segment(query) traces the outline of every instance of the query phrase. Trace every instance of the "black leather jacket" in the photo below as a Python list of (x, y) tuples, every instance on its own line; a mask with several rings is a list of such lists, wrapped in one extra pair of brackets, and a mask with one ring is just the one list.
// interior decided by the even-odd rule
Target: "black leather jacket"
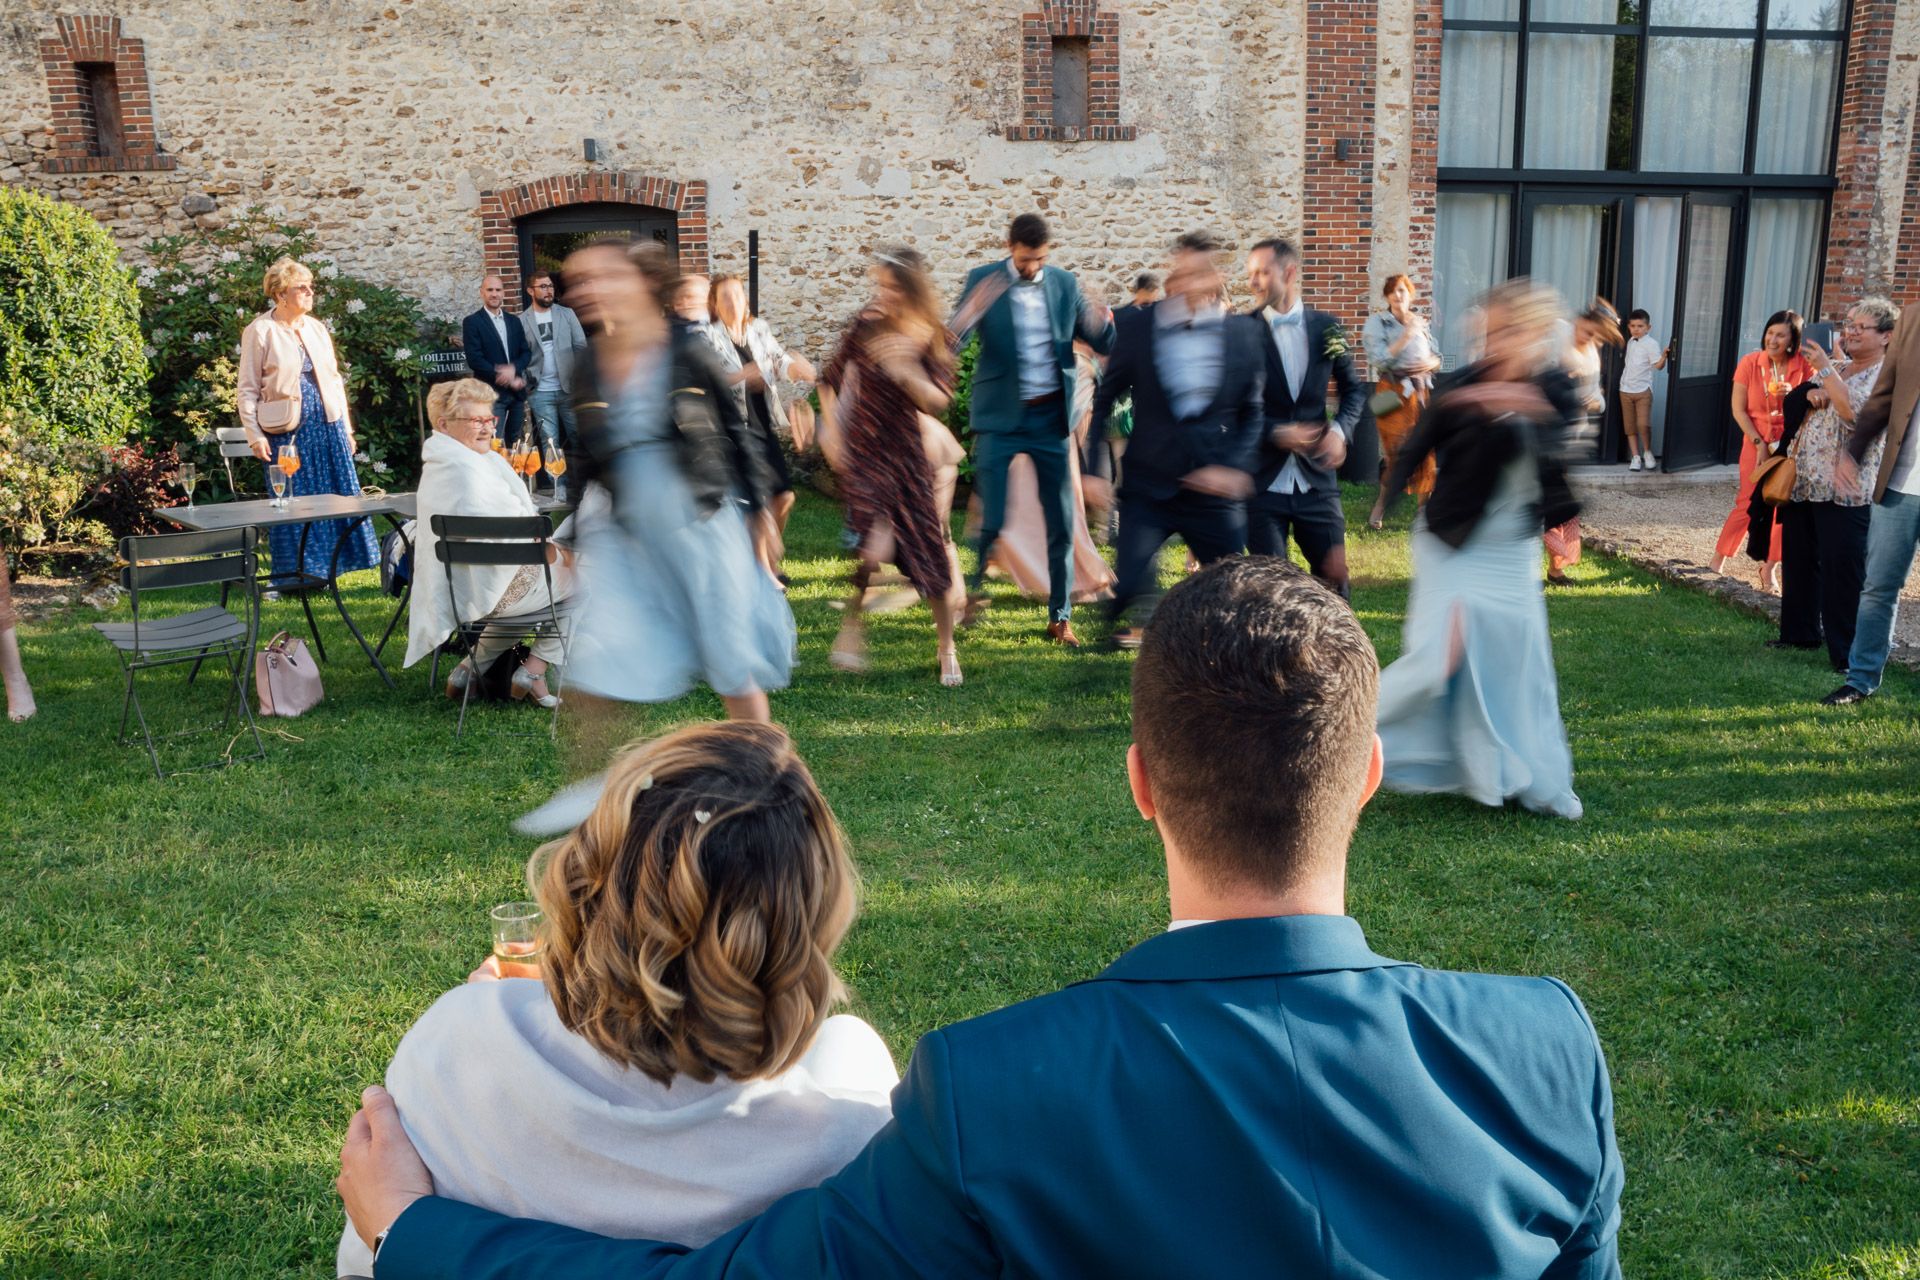
[[(757, 512), (778, 483), (763, 452), (756, 447), (722, 365), (710, 343), (690, 326), (675, 319), (671, 329), (670, 413), (678, 436), (677, 459), (702, 514), (711, 514), (731, 497), (738, 497)], [(597, 363), (583, 360), (574, 377), (575, 434), (569, 445), (570, 485), (596, 481), (612, 489), (612, 460), (624, 447), (612, 439), (608, 424), (609, 402), (601, 388)]]

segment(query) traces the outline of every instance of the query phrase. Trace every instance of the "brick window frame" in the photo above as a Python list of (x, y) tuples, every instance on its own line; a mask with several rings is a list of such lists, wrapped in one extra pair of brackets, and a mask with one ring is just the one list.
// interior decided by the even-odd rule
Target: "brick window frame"
[(708, 274), (707, 182), (700, 180), (681, 181), (624, 171), (596, 171), (547, 177), (505, 189), (482, 191), (480, 210), (484, 271), (502, 278), (509, 300), (522, 297), (516, 220), (551, 209), (578, 204), (601, 203), (629, 204), (673, 211), (675, 215), (680, 270), (687, 273)]
[[(172, 170), (178, 159), (159, 150), (143, 41), (123, 36), (119, 18), (103, 16), (60, 16), (55, 23), (58, 35), (40, 40), (40, 51), (48, 85), (54, 143), (52, 156), (45, 161), (45, 170), (52, 173), (100, 173)], [(104, 64), (113, 67), (118, 93), (122, 155), (90, 155), (89, 140), (93, 132), (93, 108), (82, 64)]]
[[(1115, 12), (1098, 10), (1095, 0), (1046, 0), (1039, 11), (1024, 13), (1021, 18), (1022, 90), (1020, 122), (1007, 127), (1006, 136), (1011, 141), (1130, 141), (1136, 138), (1136, 126), (1120, 124), (1119, 17)], [(1053, 119), (1053, 42), (1056, 38), (1085, 39), (1088, 43), (1087, 127), (1056, 126)]]

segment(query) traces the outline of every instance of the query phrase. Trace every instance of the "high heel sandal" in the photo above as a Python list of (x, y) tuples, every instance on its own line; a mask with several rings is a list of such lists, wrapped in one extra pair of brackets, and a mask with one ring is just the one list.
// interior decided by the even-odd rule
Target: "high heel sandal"
[(963, 684), (963, 676), (958, 662), (957, 649), (954, 645), (948, 645), (938, 649), (938, 658), (940, 669), (939, 679), (943, 687), (957, 687)]
[(544, 674), (535, 675), (524, 665), (516, 670), (512, 678), (510, 691), (512, 699), (516, 701), (530, 699), (543, 709), (551, 709), (561, 705), (561, 699), (546, 689)]
[(866, 672), (868, 665), (863, 632), (851, 627), (843, 627), (830, 650), (829, 662), (834, 669), (856, 673)]

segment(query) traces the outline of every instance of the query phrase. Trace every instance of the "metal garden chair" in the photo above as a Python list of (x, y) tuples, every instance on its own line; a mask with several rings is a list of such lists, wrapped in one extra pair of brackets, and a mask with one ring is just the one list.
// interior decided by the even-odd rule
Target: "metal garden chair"
[[(513, 517), (472, 517), (433, 515), (429, 523), (436, 539), (435, 554), (442, 564), (455, 617), (455, 635), (469, 650), (486, 634), (508, 634), (535, 639), (550, 636), (560, 639), (564, 659), (566, 639), (561, 622), (571, 608), (571, 600), (554, 601), (551, 565), (548, 559), (552, 528), (548, 515)], [(458, 566), (539, 566), (547, 588), (547, 607), (516, 614), (468, 620), (459, 617), (457, 593), (454, 589), (454, 568)], [(468, 706), (481, 673), (476, 670), (463, 688), (456, 738), (463, 736)], [(441, 653), (437, 649), (428, 677), (430, 690), (437, 684)], [(548, 732), (556, 732), (559, 708), (556, 704)]]
[[(137, 715), (155, 775), (165, 779), (155, 738), (139, 696), (137, 678), (140, 672), (172, 665), (222, 659), (227, 662), (230, 686), (221, 722), (165, 736), (176, 737), (232, 728), (237, 717), (254, 738), (255, 752), (242, 759), (265, 759), (264, 746), (246, 696), (252, 643), (258, 619), (258, 603), (255, 587), (257, 529), (245, 529), (130, 537), (121, 539), (122, 583), (129, 593), (133, 621), (92, 624), (114, 648), (123, 668), (125, 690), (118, 742), (128, 745), (128, 720)], [(216, 585), (238, 589), (248, 606), (245, 619), (218, 605), (162, 617), (152, 617), (149, 604), (154, 592)], [(200, 768), (230, 764), (230, 751)]]

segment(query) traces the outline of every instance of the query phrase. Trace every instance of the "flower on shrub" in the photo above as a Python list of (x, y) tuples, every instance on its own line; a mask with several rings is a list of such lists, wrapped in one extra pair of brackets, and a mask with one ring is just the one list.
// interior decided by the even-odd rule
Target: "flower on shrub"
[(410, 348), (404, 347), (394, 348), (393, 357), (396, 361), (406, 361), (412, 359), (413, 353)]
[(189, 292), (190, 286), (184, 281), (175, 283), (171, 287), (171, 293), (178, 295), (184, 295)]
[(211, 340), (214, 336), (211, 332), (205, 331), (196, 331), (191, 337), (191, 341), (197, 345), (205, 343)]
[(224, 249), (218, 255), (217, 260), (223, 264), (228, 264), (236, 262), (240, 260), (241, 256), (238, 252), (232, 249)]
[(366, 303), (358, 298), (350, 298), (346, 304), (346, 311), (350, 314), (360, 314), (366, 310)]

